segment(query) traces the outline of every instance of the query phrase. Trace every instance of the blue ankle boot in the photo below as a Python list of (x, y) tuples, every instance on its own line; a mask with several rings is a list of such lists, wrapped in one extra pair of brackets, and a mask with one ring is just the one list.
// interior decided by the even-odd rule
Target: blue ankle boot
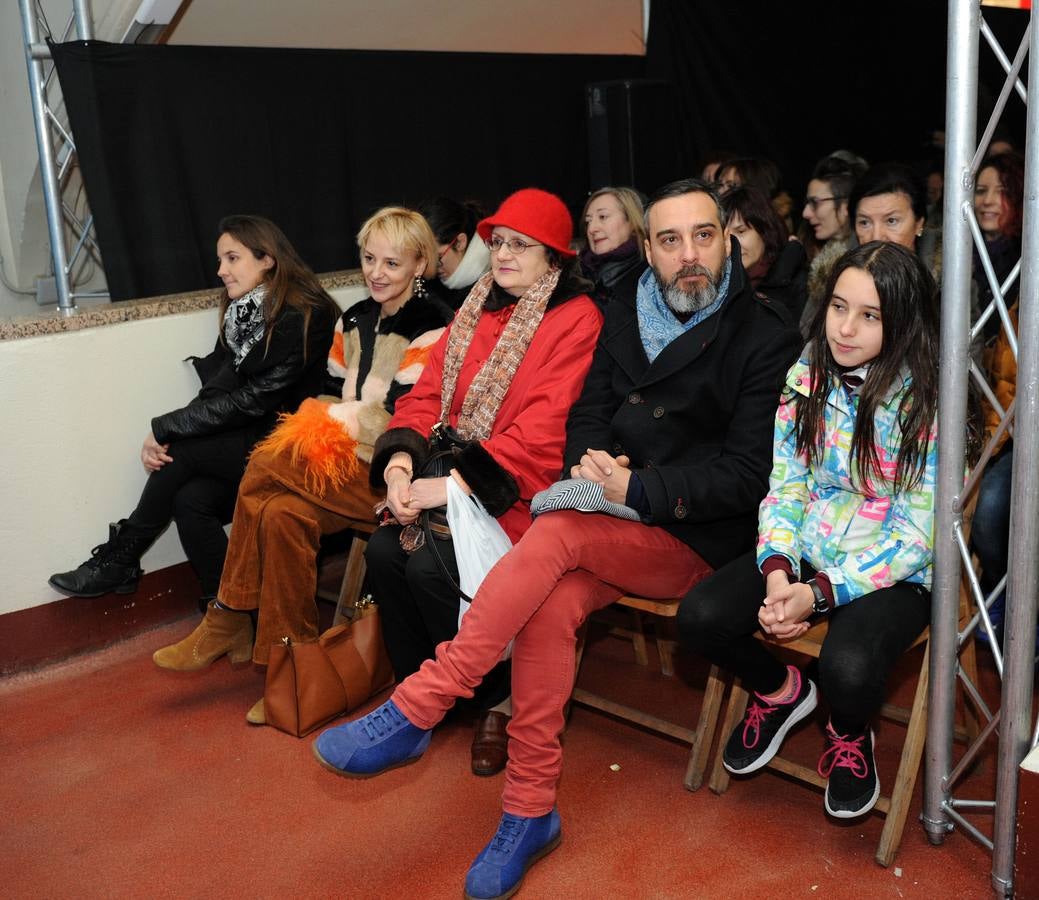
[(495, 835), (474, 861), (468, 872), (465, 887), (465, 900), (500, 900), (511, 896), (519, 889), (526, 872), (532, 865), (557, 847), (561, 840), (561, 820), (557, 809), (553, 808), (549, 813), (538, 817), (523, 817), (504, 812)]
[(416, 761), (428, 747), (432, 731), (418, 728), (407, 719), (391, 699), (378, 708), (358, 719), (325, 731), (312, 743), (313, 753), (321, 765), (338, 774), (351, 777), (371, 777), (384, 771)]

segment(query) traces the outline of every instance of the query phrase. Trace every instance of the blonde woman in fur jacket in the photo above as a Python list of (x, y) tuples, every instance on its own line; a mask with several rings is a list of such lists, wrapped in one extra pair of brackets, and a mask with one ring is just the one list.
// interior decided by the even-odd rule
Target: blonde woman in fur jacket
[[(379, 499), (369, 486), (369, 464), (374, 443), (384, 431), (397, 402), (417, 381), (432, 347), (451, 319), (451, 310), (424, 287), (423, 278), (436, 272), (436, 240), (420, 213), (389, 206), (372, 215), (356, 236), (369, 297), (346, 311), (337, 324), (329, 358), (326, 391), (339, 396), (306, 400), (295, 414), (283, 416), (276, 430), (255, 448), (239, 490), (227, 556), (219, 590), (198, 627), (182, 641), (156, 651), (153, 658), (158, 667), (176, 670), (201, 669), (226, 653), (232, 662), (266, 663), (271, 643), (287, 635), (298, 642), (317, 638), (316, 557), (321, 536), (345, 529), (357, 521), (371, 522)], [(255, 644), (250, 610), (258, 610)], [(250, 721), (263, 718), (258, 704)]]

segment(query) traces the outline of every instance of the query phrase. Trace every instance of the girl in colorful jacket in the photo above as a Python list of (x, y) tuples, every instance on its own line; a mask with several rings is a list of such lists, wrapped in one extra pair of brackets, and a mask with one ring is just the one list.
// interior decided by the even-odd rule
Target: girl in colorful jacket
[(803, 357), (789, 370), (776, 417), (774, 459), (769, 492), (760, 507), (758, 549), (718, 571), (691, 591), (680, 609), (679, 624), (685, 642), (738, 677), (752, 696), (746, 714), (726, 742), (722, 762), (731, 773), (746, 774), (764, 767), (777, 753), (789, 730), (817, 707), (817, 686), (795, 667), (780, 663), (754, 633), (759, 629), (777, 644), (802, 636), (811, 623), (827, 617), (829, 626), (819, 659), (818, 687), (831, 705), (826, 748), (819, 762), (819, 774), (827, 780), (825, 811), (841, 819), (869, 812), (880, 795), (870, 722), (882, 705), (888, 673), (929, 622), (933, 550), (933, 506), (937, 459), (936, 430), (938, 335), (937, 292), (932, 278), (913, 253), (895, 244), (872, 242), (846, 253), (831, 272), (825, 302), (815, 315)]

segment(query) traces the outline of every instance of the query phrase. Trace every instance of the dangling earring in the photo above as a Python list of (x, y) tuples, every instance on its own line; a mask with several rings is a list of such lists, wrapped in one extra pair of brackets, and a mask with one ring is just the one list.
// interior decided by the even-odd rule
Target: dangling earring
[(415, 274), (413, 282), (413, 294), (420, 298), (424, 298), (427, 293), (424, 278), (419, 274)]

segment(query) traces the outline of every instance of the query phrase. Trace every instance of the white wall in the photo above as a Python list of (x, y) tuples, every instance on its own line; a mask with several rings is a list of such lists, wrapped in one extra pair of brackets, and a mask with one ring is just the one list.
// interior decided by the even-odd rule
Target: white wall
[[(56, 600), (59, 596), (46, 583), (51, 573), (71, 569), (89, 557), (90, 548), (107, 538), (107, 523), (125, 517), (135, 507), (146, 477), (138, 455), (152, 417), (185, 404), (197, 393), (198, 380), (186, 356), (210, 351), (216, 334), (216, 309), (32, 338), (0, 341), (0, 559), (4, 574), (0, 614)], [(186, 559), (172, 526), (142, 560), (146, 571), (172, 565)], [(346, 288), (332, 293), (344, 308), (364, 296), (364, 288)]]
[[(73, 568), (88, 557), (91, 547), (107, 539), (107, 523), (125, 517), (136, 504), (146, 477), (138, 455), (152, 416), (186, 404), (199, 387), (193, 368), (181, 359), (211, 350), (216, 330), (216, 309), (39, 337), (0, 342), (0, 381), (5, 399), (0, 409), (0, 472), (0, 545), (4, 558), (4, 591), (0, 593), (0, 613), (38, 605), (60, 597), (46, 583), (50, 574)], [(173, 528), (146, 554), (145, 569), (164, 567), (185, 559)]]

